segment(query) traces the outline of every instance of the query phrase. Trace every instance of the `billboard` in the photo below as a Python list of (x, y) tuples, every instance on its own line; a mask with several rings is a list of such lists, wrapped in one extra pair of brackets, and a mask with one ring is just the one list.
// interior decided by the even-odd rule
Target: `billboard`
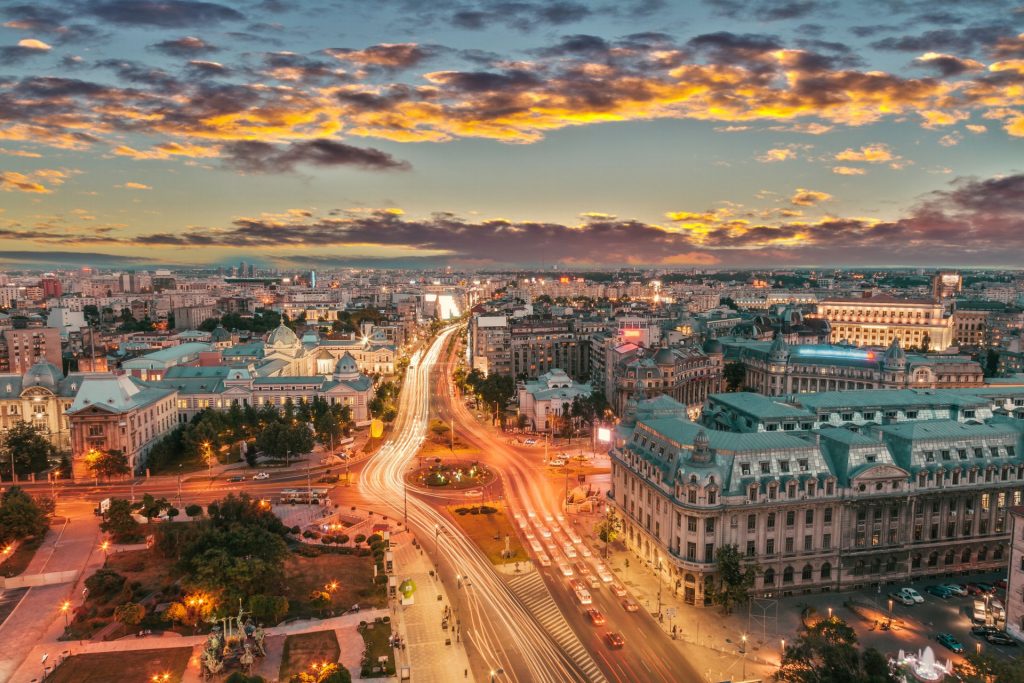
[(606, 427), (599, 427), (597, 431), (597, 440), (602, 443), (610, 443), (612, 439), (611, 433), (611, 429)]

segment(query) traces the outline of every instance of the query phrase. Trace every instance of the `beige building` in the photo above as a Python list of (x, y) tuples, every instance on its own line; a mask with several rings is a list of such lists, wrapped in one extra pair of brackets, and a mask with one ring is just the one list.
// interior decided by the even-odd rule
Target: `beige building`
[(831, 343), (845, 342), (858, 346), (886, 347), (894, 337), (898, 339), (904, 349), (917, 349), (927, 341), (928, 350), (943, 351), (954, 343), (954, 322), (952, 317), (946, 316), (942, 303), (931, 300), (900, 299), (885, 295), (879, 295), (868, 298), (829, 299), (817, 304), (817, 317), (827, 319), (831, 327)]
[(653, 567), (661, 567), (662, 579), (693, 605), (706, 605), (707, 584), (716, 580), (715, 550), (730, 544), (761, 568), (755, 586), (756, 593), (767, 596), (856, 589), (907, 582), (925, 576), (943, 576), (1004, 568), (1009, 554), (1009, 508), (1020, 504), (1024, 488), (1024, 460), (1021, 456), (1023, 421), (1003, 416), (968, 422), (944, 419), (866, 426), (857, 430), (832, 426), (801, 433), (772, 432), (740, 433), (715, 430), (689, 421), (683, 406), (664, 396), (644, 401), (632, 398), (612, 444), (612, 500), (623, 517), (625, 544)]
[(1006, 594), (1006, 619), (1005, 628), (1008, 633), (1019, 640), (1024, 641), (1024, 507), (1020, 506), (1010, 509), (1010, 529), (1011, 543), (1009, 563), (1008, 582)]

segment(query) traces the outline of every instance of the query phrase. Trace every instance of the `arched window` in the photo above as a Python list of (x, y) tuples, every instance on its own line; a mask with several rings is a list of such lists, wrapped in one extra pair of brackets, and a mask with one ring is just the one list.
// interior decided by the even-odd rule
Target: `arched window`
[(897, 561), (895, 556), (890, 556), (887, 560), (885, 569), (887, 573), (895, 572), (896, 568), (896, 563)]
[(788, 566), (784, 569), (783, 576), (783, 583), (792, 583), (794, 576), (794, 570), (792, 566)]
[(949, 565), (953, 564), (954, 560), (954, 550), (948, 550), (945, 555), (944, 560), (944, 565)]
[(921, 567), (922, 557), (919, 553), (913, 555), (911, 563), (912, 568), (916, 569)]
[(813, 568), (809, 563), (803, 567), (801, 579), (804, 581), (808, 581), (812, 580), (813, 574)]
[(995, 547), (993, 554), (993, 560), (1001, 560), (1003, 557), (1004, 547), (1000, 544)]
[(831, 570), (832, 568), (830, 562), (826, 562), (821, 566), (820, 573), (820, 578), (824, 580), (831, 578)]
[(765, 586), (773, 586), (775, 582), (775, 572), (773, 568), (768, 568), (764, 573), (763, 581)]
[(865, 562), (862, 560), (858, 560), (855, 564), (853, 570), (853, 574), (856, 576), (860, 576), (864, 574), (865, 570)]
[(982, 546), (979, 550), (977, 556), (977, 562), (983, 562), (987, 560), (987, 556), (988, 552), (987, 546)]
[(937, 566), (938, 562), (938, 556), (939, 558), (938, 552), (933, 552), (929, 554), (928, 565), (929, 567), (933, 567)]
[(965, 548), (961, 555), (961, 563), (966, 564), (970, 563), (971, 559), (971, 548)]

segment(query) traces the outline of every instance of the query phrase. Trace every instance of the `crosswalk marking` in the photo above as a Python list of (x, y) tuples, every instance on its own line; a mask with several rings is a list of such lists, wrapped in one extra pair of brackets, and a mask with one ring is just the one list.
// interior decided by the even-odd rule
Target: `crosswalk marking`
[(608, 681), (554, 602), (541, 574), (537, 570), (526, 574), (509, 579), (509, 585), (520, 600), (533, 614), (538, 622), (586, 676), (588, 680), (596, 683)]

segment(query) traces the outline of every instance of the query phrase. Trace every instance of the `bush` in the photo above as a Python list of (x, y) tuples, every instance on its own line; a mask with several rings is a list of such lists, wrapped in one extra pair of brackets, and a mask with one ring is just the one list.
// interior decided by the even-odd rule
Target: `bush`
[(190, 517), (194, 518), (202, 515), (202, 507), (197, 504), (190, 504), (185, 507), (185, 514)]
[(354, 539), (355, 543), (359, 544), (363, 543), (366, 539), (366, 536), (362, 534), (357, 534)]
[(126, 577), (111, 569), (101, 568), (86, 580), (85, 586), (89, 591), (89, 597), (95, 599), (105, 598), (116, 594), (122, 590), (126, 583)]
[(380, 543), (384, 540), (380, 534), (375, 533), (366, 538), (366, 543), (371, 546), (377, 543)]
[(321, 537), (321, 543), (326, 544), (324, 545), (329, 544), (333, 542), (334, 537), (329, 535), (325, 535)]
[(297, 525), (290, 527), (290, 533), (294, 535), (298, 535), (300, 532), (300, 527)]

